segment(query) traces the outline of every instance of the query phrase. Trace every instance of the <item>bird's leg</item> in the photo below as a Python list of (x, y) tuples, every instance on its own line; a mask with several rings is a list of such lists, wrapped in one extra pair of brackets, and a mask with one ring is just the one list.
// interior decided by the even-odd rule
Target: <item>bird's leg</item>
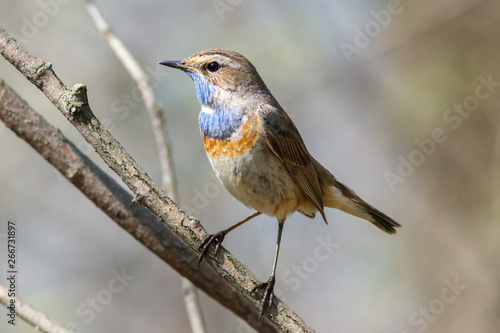
[(275, 277), (278, 258), (280, 247), (281, 238), (285, 219), (283, 219), (278, 221), (279, 225), (276, 250), (275, 255), (273, 266), (272, 273), (270, 277), (267, 282), (262, 283), (256, 286), (252, 289), (252, 293), (260, 289), (264, 289), (264, 295), (262, 299), (262, 305), (261, 310), (259, 315), (259, 319), (264, 313), (266, 309), (271, 307), (273, 302), (274, 294)]
[(226, 234), (257, 216), (261, 214), (261, 212), (256, 212), (245, 219), (228, 228), (214, 234), (208, 235), (201, 243), (198, 249), (201, 251), (200, 255), (198, 259), (198, 267), (202, 260), (211, 244), (215, 244), (215, 248), (214, 255), (216, 255), (222, 242), (225, 238)]

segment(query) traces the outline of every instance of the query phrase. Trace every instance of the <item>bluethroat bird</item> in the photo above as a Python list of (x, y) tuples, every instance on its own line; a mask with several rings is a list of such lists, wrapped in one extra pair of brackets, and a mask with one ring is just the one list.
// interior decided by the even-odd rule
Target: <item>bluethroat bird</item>
[(341, 183), (324, 167), (310, 155), (295, 125), (271, 93), (250, 61), (237, 52), (220, 49), (209, 49), (195, 54), (181, 61), (164, 61), (159, 64), (182, 70), (190, 76), (194, 83), (197, 96), (201, 106), (198, 120), (208, 158), (219, 180), (235, 198), (257, 212), (242, 221), (203, 240), (200, 246), (199, 264), (211, 245), (215, 245), (215, 255), (227, 233), (262, 213), (278, 219), (278, 236), (272, 272), (268, 281), (253, 288), (252, 293), (263, 288), (261, 315), (273, 304), (275, 276), (283, 227), (287, 217), (297, 211), (312, 219), (318, 211), (326, 223), (325, 207), (336, 208), (368, 221), (389, 234), (395, 233), (400, 224), (364, 201), (349, 188)]

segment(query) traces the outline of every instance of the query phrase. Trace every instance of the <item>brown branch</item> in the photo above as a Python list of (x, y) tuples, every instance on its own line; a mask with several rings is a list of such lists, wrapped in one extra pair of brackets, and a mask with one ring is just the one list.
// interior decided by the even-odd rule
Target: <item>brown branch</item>
[[(275, 310), (266, 314), (276, 327), (263, 318), (261, 323), (257, 320), (261, 298), (250, 293), (251, 289), (260, 282), (233, 256), (221, 247), (218, 257), (207, 260), (217, 273), (233, 287), (235, 291), (217, 289), (222, 281), (212, 282), (200, 281), (195, 278), (205, 272), (207, 268), (202, 266), (200, 270), (196, 270), (196, 257), (198, 244), (207, 234), (197, 219), (186, 215), (157, 187), (140, 167), (115, 139), (103, 127), (93, 114), (88, 104), (85, 85), (75, 85), (72, 89), (68, 89), (53, 72), (50, 65), (31, 55), (0, 27), (0, 52), (10, 62), (29, 80), (43, 92), (47, 97), (75, 127), (110, 167), (136, 195), (135, 200), (149, 208), (173, 231), (178, 235), (189, 249), (190, 257), (180, 253), (178, 259), (185, 269), (177, 270), (222, 304), (241, 317), (259, 331), (277, 330), (286, 331), (313, 331), (294, 312), (278, 299)], [(152, 244), (163, 244), (166, 230), (161, 224), (152, 222), (150, 238), (141, 242), (157, 254), (157, 250)], [(140, 218), (138, 224), (128, 225), (125, 229), (133, 234), (138, 239), (143, 237), (144, 225)]]
[(54, 321), (47, 317), (47, 315), (33, 308), (17, 296), (13, 298), (9, 297), (7, 287), (0, 282), (0, 303), (8, 307), (12, 299), (15, 300), (15, 305), (16, 313), (25, 321), (34, 327), (36, 327), (38, 331), (42, 332), (51, 333), (70, 333), (73, 332), (54, 322)]
[[(139, 63), (128, 50), (122, 42), (113, 32), (101, 14), (94, 0), (84, 0), (88, 12), (103, 39), (107, 42), (135, 82), (139, 90), (144, 101), (147, 113), (151, 123), (153, 133), (155, 140), (162, 178), (162, 188), (171, 199), (178, 202), (178, 194), (177, 183), (171, 156), (171, 151), (164, 122), (162, 108), (156, 99), (152, 88), (148, 81), (148, 77)], [(181, 282), (187, 313), (191, 327), (192, 333), (206, 333), (207, 329), (197, 291), (193, 284), (187, 279), (181, 277)]]

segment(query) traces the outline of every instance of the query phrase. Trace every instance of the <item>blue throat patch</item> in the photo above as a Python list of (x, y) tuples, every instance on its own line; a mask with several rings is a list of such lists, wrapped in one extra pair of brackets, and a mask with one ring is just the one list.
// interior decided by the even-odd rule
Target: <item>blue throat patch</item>
[(230, 109), (224, 106), (218, 105), (213, 101), (214, 93), (217, 88), (215, 84), (208, 82), (198, 73), (186, 71), (186, 73), (190, 76), (194, 83), (199, 103), (211, 112), (203, 111), (204, 108), (200, 111), (198, 120), (202, 134), (211, 139), (228, 139), (242, 124), (243, 113), (238, 109)]
[(232, 110), (225, 108), (213, 108), (213, 113), (207, 113), (202, 109), (199, 114), (199, 118), (198, 119), (201, 131), (205, 137), (212, 139), (228, 139), (232, 134), (238, 130), (242, 123), (242, 114), (240, 110)]
[(214, 92), (216, 88), (214, 84), (207, 81), (199, 74), (195, 72), (185, 71), (190, 76), (194, 83), (196, 92), (198, 99), (202, 105), (210, 105), (212, 102)]

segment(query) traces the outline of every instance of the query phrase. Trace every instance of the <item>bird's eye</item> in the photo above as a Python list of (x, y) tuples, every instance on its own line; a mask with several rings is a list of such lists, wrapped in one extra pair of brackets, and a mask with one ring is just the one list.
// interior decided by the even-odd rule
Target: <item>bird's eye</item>
[(221, 67), (218, 62), (211, 62), (206, 65), (206, 69), (210, 72), (215, 72)]

